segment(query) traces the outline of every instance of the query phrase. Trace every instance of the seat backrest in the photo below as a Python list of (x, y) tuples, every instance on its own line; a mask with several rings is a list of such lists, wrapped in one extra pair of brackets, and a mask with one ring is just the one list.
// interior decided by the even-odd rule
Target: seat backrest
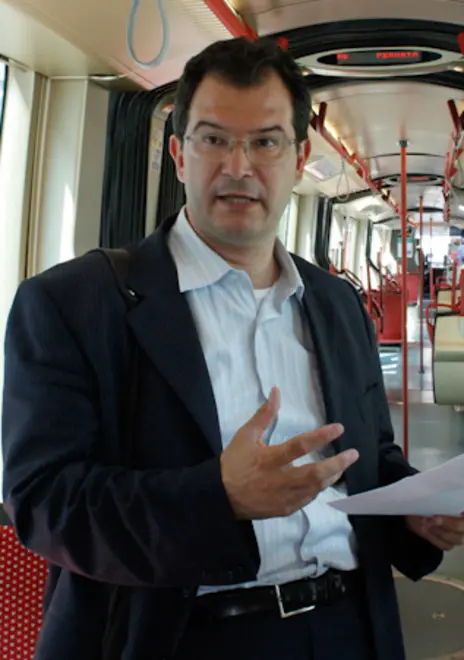
[(45, 560), (25, 549), (19, 542), (13, 527), (1, 525), (0, 531), (0, 660), (32, 660), (42, 621), (42, 604), (48, 570)]

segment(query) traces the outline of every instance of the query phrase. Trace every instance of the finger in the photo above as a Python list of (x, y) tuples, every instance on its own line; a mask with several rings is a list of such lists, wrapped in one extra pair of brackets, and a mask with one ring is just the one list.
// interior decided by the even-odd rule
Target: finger
[(433, 534), (429, 531), (426, 531), (423, 535), (423, 537), (438, 548), (443, 551), (447, 551), (451, 550), (454, 546), (445, 540), (440, 536)]
[(260, 438), (266, 429), (272, 424), (279, 409), (280, 405), (280, 392), (277, 387), (273, 387), (267, 400), (256, 412), (245, 425), (248, 430), (253, 432)]
[(429, 519), (429, 523), (430, 527), (438, 527), (441, 529), (451, 532), (455, 532), (459, 534), (464, 534), (464, 520), (462, 517), (442, 516), (437, 516)]
[(351, 449), (340, 453), (332, 457), (318, 461), (314, 463), (292, 469), (292, 477), (294, 484), (302, 488), (308, 489), (313, 488), (314, 495), (337, 482), (348, 467), (358, 460), (359, 454), (357, 450)]
[(278, 466), (284, 466), (305, 455), (321, 448), (332, 442), (342, 434), (344, 430), (342, 424), (330, 424), (322, 427), (314, 431), (300, 434), (291, 438), (285, 442), (279, 445), (267, 447), (266, 458), (271, 464)]
[(428, 532), (432, 536), (436, 538), (440, 538), (444, 542), (452, 545), (453, 547), (456, 546), (464, 545), (464, 533), (460, 533), (455, 531), (448, 531), (440, 527), (429, 526)]

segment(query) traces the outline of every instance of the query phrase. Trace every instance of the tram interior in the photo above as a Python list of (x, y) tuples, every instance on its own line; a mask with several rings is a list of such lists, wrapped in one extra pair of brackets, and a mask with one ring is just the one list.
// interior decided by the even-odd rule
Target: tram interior
[[(352, 283), (363, 298), (376, 329), (383, 372), (398, 443), (403, 444), (413, 465), (424, 471), (464, 452), (464, 253), (464, 26), (464, 2), (451, 0), (303, 1), (277, 0), (172, 0), (159, 4), (144, 2), (140, 6), (131, 46), (145, 62), (158, 55), (159, 63), (146, 67), (132, 57), (127, 41), (130, 0), (72, 3), (68, 0), (0, 0), (0, 341), (16, 288), (22, 279), (100, 245), (116, 247), (149, 234), (166, 215), (180, 208), (184, 195), (167, 152), (175, 84), (187, 59), (213, 41), (247, 34), (279, 37), (303, 68), (311, 92), (314, 113), (309, 134), (313, 148), (301, 184), (296, 187), (279, 226), (279, 237), (287, 248)], [(416, 585), (397, 579), (408, 660), (464, 659), (462, 611), (464, 592), (464, 549), (450, 551), (436, 574)], [(36, 613), (25, 655), (2, 655), (2, 659), (30, 658), (41, 615)], [(402, 324), (402, 299), (406, 299), (407, 333)], [(10, 528), (3, 513), (1, 532)], [(2, 543), (3, 561), (9, 546)], [(406, 384), (403, 366), (407, 352)]]

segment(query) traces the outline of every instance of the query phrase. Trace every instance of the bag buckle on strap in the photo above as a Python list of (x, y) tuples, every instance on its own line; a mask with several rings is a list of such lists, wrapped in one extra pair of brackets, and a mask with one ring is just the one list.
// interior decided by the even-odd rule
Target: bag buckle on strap
[(288, 611), (285, 610), (284, 604), (279, 584), (274, 586), (276, 594), (280, 616), (283, 619), (288, 618), (292, 616), (304, 613), (311, 611), (315, 609), (316, 605), (312, 605)]

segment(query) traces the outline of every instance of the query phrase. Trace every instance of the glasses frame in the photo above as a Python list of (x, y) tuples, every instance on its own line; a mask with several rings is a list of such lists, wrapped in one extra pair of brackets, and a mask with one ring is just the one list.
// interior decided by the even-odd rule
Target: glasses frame
[(273, 160), (265, 162), (257, 161), (249, 156), (249, 147), (250, 141), (255, 138), (248, 137), (246, 138), (236, 138), (228, 135), (227, 153), (217, 158), (195, 152), (195, 140), (199, 135), (195, 130), (192, 134), (184, 136), (183, 141), (192, 144), (194, 155), (199, 158), (204, 158), (206, 161), (219, 163), (224, 161), (234, 150), (237, 145), (241, 144), (248, 161), (253, 165), (271, 165), (280, 161), (286, 154), (289, 147), (297, 144), (297, 140), (289, 138), (285, 133), (281, 132), (281, 133), (285, 139), (285, 146), (282, 152)]

